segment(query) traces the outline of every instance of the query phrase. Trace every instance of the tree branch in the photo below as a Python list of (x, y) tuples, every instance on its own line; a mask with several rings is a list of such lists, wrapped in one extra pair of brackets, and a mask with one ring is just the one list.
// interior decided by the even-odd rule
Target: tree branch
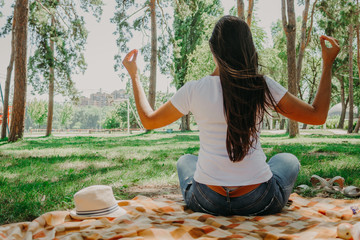
[(149, 7), (145, 5), (145, 6), (131, 14), (121, 21), (118, 25), (120, 25), (127, 20), (133, 16), (140, 11), (147, 7)]
[(283, 28), (286, 34), (288, 33), (287, 26), (288, 23), (287, 22), (285, 7), (285, 0), (281, 0), (281, 4), (282, 20)]
[(322, 6), (320, 6), (319, 9), (322, 9), (330, 19), (334, 20), (336, 19), (332, 16), (331, 15), (328, 11), (327, 13), (327, 10)]
[(313, 19), (315, 10), (316, 4), (318, 0), (315, 0), (314, 4), (313, 5), (311, 16), (311, 21), (310, 26), (308, 30), (308, 34), (306, 38), (306, 42), (305, 47), (307, 47), (310, 41), (311, 37), (311, 33), (313, 25)]
[(249, 26), (249, 27), (251, 26), (252, 14), (254, 6), (254, 0), (249, 0), (249, 3), (247, 17), (247, 23)]
[[(165, 18), (165, 16), (162, 6), (160, 4), (159, 0), (157, 0), (157, 4), (161, 11), (162, 17), (161, 21), (162, 21), (163, 24), (165, 24), (165, 28), (168, 33), (170, 37), (171, 42), (175, 41), (174, 40), (174, 38), (172, 37), (170, 29)], [(163, 30), (162, 32), (163, 36), (164, 36)]]

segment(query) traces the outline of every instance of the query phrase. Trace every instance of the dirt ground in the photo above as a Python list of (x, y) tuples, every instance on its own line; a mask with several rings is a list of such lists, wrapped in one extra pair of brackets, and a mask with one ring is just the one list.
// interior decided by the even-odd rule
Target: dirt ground
[(140, 186), (133, 186), (126, 189), (126, 192), (134, 196), (141, 195), (149, 197), (156, 199), (157, 198), (165, 198), (171, 200), (180, 200), (182, 199), (182, 195), (180, 190), (179, 185), (144, 185)]

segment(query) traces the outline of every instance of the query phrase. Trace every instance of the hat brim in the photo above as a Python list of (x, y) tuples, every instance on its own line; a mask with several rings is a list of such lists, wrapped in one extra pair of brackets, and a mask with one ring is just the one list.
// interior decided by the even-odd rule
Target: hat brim
[(109, 214), (101, 215), (97, 215), (93, 216), (89, 215), (90, 216), (84, 216), (76, 214), (76, 210), (75, 209), (70, 211), (70, 216), (75, 219), (79, 220), (88, 219), (96, 219), (105, 217), (109, 217), (116, 218), (125, 215), (127, 213), (126, 210), (125, 210), (119, 206), (118, 205), (118, 209), (115, 211)]

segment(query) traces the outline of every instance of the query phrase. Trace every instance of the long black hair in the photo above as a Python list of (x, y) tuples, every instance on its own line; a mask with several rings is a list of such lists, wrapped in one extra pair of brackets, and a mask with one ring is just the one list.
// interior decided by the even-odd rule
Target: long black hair
[(237, 162), (242, 160), (257, 141), (257, 134), (261, 123), (268, 107), (275, 107), (275, 102), (270, 92), (263, 75), (259, 74), (258, 69), (258, 56), (253, 41), (250, 29), (246, 22), (235, 16), (223, 16), (216, 24), (209, 42), (211, 50), (217, 62), (223, 94), (224, 113), (227, 124), (226, 146), (230, 161)]

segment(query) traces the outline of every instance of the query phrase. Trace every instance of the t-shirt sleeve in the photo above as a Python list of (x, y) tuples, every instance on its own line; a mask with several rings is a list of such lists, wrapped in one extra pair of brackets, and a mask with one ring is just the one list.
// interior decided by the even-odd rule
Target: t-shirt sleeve
[(288, 90), (284, 88), (284, 87), (274, 80), (269, 77), (265, 76), (264, 76), (269, 89), (274, 99), (276, 104), (281, 100)]
[(192, 83), (194, 82), (188, 82), (182, 86), (173, 96), (171, 99), (171, 102), (175, 108), (185, 115), (189, 113), (191, 110), (191, 88), (193, 84)]

